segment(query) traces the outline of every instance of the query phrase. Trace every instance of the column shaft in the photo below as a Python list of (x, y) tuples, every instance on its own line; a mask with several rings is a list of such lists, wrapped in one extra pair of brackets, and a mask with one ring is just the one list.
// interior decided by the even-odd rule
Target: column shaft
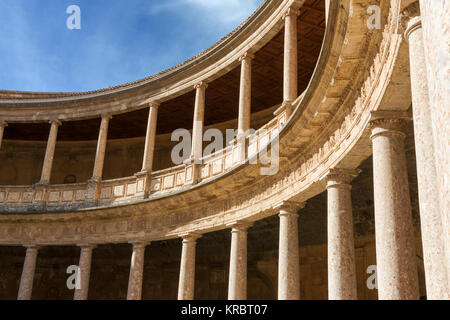
[(205, 92), (207, 87), (207, 83), (201, 82), (194, 86), (196, 93), (194, 115), (193, 129), (192, 138), (192, 145), (191, 158), (194, 158), (196, 161), (202, 157), (203, 141), (204, 112), (205, 104)]
[(404, 144), (405, 134), (402, 132), (407, 122), (393, 115), (385, 115), (381, 112), (372, 114), (371, 129), (372, 129), (374, 194), (377, 270), (378, 292), (380, 300), (419, 299), (419, 293), (415, 241), (412, 220), (410, 198)]
[(147, 128), (144, 154), (143, 161), (142, 172), (146, 172), (150, 173), (152, 170), (154, 154), (155, 141), (156, 135), (157, 121), (157, 117), (159, 104), (153, 102), (150, 105), (149, 110), (149, 114)]
[(290, 104), (297, 98), (298, 92), (298, 69), (297, 36), (297, 17), (300, 13), (296, 10), (291, 8), (284, 15), (285, 24), (284, 43), (284, 82), (283, 91), (284, 103), (290, 107)]
[(300, 299), (300, 275), (299, 268), (300, 264), (299, 253), (298, 226), (298, 217), (297, 210), (304, 206), (303, 204), (296, 204), (289, 202), (284, 202), (274, 206), (274, 209), (279, 210), (280, 225), (279, 234), (279, 251), (278, 274), (278, 300), (296, 300)]
[(79, 264), (80, 287), (78, 290), (76, 287), (74, 294), (74, 300), (87, 300), (88, 296), (89, 287), (90, 279), (90, 275), (92, 256), (92, 252), (95, 247), (94, 245), (82, 244), (80, 246), (81, 250)]
[(20, 284), (18, 295), (18, 300), (30, 300), (32, 296), (33, 283), (36, 265), (38, 251), (39, 247), (32, 245), (34, 246), (27, 246), (26, 255), (23, 268)]
[(96, 153), (94, 166), (92, 180), (97, 181), (101, 180), (102, 178), (104, 162), (106, 148), (108, 132), (109, 121), (112, 117), (109, 115), (102, 115), (101, 123), (99, 133)]
[(1, 148), (4, 132), (5, 127), (7, 127), (7, 123), (5, 122), (1, 122), (0, 120), (0, 150)]
[(58, 128), (62, 123), (56, 120), (55, 120), (50, 122), (51, 126), (47, 144), (45, 156), (42, 170), (40, 184), (49, 184), (50, 182), (51, 173), (53, 162), (55, 149), (57, 140)]
[(127, 297), (127, 300), (142, 300), (142, 293), (143, 275), (144, 265), (145, 249), (148, 243), (144, 242), (134, 242), (133, 245), (133, 251), (131, 261), (130, 272), (129, 277)]
[(181, 258), (180, 271), (178, 293), (178, 300), (193, 300), (195, 291), (195, 267), (196, 245), (196, 240), (201, 236), (196, 234), (187, 234), (182, 236), (183, 239), (182, 244), (182, 254)]
[(450, 171), (450, 121), (450, 95), (448, 91), (449, 87), (450, 57), (448, 34), (450, 27), (450, 19), (448, 19), (450, 12), (450, 2), (442, 0), (441, 1), (431, 0), (420, 0), (420, 12), (423, 26), (422, 30), (427, 74), (430, 106), (432, 121), (432, 129), (434, 142), (436, 175), (438, 184), (439, 196), (439, 204), (441, 212), (444, 234), (444, 238), (446, 254), (446, 264), (448, 280), (448, 288), (450, 288)]
[(250, 129), (251, 111), (251, 62), (253, 55), (246, 53), (240, 58), (241, 64), (240, 91), (239, 100), (239, 106), (238, 129), (238, 135), (242, 135), (249, 132), (247, 131)]
[(235, 223), (228, 226), (232, 226), (231, 235), (232, 233), (231, 242), (230, 264), (229, 273), (228, 300), (243, 300), (247, 299), (247, 230), (249, 225), (245, 223)]
[(439, 205), (439, 197), (438, 182), (434, 157), (435, 153), (433, 137), (431, 133), (433, 129), (429, 99), (427, 79), (423, 76), (426, 72), (426, 66), (420, 17), (416, 16), (409, 21), (405, 36), (409, 43), (412, 103), (414, 122), (415, 148), (416, 154), (417, 174), (423, 249), (427, 297), (429, 299), (448, 299), (450, 294), (448, 276), (446, 267), (445, 236), (441, 212)]
[(333, 169), (326, 175), (327, 183), (327, 190), (328, 216), (327, 220), (328, 246), (328, 296), (329, 300), (357, 300), (357, 289), (355, 265), (353, 226), (351, 195), (351, 188), (350, 181), (358, 174), (345, 170)]

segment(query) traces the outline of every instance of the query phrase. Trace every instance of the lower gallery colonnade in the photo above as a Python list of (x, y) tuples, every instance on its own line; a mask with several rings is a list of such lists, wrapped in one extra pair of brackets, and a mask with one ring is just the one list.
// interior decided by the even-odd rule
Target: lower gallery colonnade
[[(373, 162), (373, 190), (378, 299), (420, 299), (415, 236), (405, 144), (406, 131), (409, 121), (413, 121), (417, 171), (417, 178), (424, 271), (428, 299), (450, 299), (449, 261), (450, 251), (448, 217), (448, 177), (448, 162), (435, 160), (440, 157), (448, 157), (440, 140), (448, 136), (448, 127), (435, 126), (447, 105), (435, 96), (436, 84), (426, 76), (433, 48), (428, 48), (430, 35), (429, 30), (431, 23), (429, 13), (435, 8), (428, 1), (410, 2), (401, 13), (401, 41), (406, 42), (409, 53), (409, 64), (412, 111), (377, 109), (372, 110), (364, 128), (370, 139), (355, 141), (371, 151)], [(327, 254), (328, 296), (329, 300), (353, 300), (358, 298), (352, 195), (352, 183), (362, 172), (357, 168), (349, 168), (337, 163), (330, 167), (316, 181), (325, 187), (327, 198)], [(300, 266), (299, 217), (308, 201), (298, 201), (294, 198), (273, 202), (270, 208), (278, 215), (279, 232), (277, 274), (277, 298), (281, 300), (300, 300)], [(247, 246), (247, 239), (255, 220), (244, 218), (225, 223), (226, 229), (230, 232), (228, 280), (228, 300), (247, 300)], [(299, 7), (293, 6), (283, 13), (284, 29), (283, 98), (281, 108), (286, 114), (286, 121), (294, 119), (295, 102), (298, 98), (297, 18), (300, 14)], [(180, 232), (181, 248), (177, 296), (179, 300), (191, 300), (195, 298), (197, 241), (207, 232), (198, 230), (190, 232)], [(204, 130), (205, 97), (208, 84), (202, 80), (196, 82), (191, 154), (184, 164), (193, 165), (192, 184), (199, 182), (201, 173), (196, 161), (202, 158), (202, 137)], [(239, 57), (240, 67), (238, 134), (244, 136), (250, 127), (252, 61), (255, 55), (249, 50)], [(102, 113), (92, 178), (87, 182), (86, 202), (96, 207), (100, 197), (110, 114)], [(145, 253), (152, 240), (145, 237), (129, 239), (132, 251), (127, 290), (127, 300), (141, 300), (142, 294)], [(142, 169), (136, 176), (145, 177), (144, 198), (152, 192), (151, 178), (155, 153), (156, 128), (159, 102), (152, 100), (149, 104), (149, 112)], [(42, 244), (34, 243), (23, 243), (26, 253), (18, 291), (18, 300), (31, 299), (37, 261)], [(86, 300), (88, 296), (93, 253), (100, 242), (77, 243), (80, 250), (79, 263), (80, 287), (74, 290), (74, 300)], [(46, 189), (50, 182), (58, 129), (63, 123), (59, 120), (51, 120), (50, 130), (40, 180), (36, 187)], [(0, 147), (7, 122), (3, 120), (0, 124)], [(339, 9), (326, 1), (327, 15)]]

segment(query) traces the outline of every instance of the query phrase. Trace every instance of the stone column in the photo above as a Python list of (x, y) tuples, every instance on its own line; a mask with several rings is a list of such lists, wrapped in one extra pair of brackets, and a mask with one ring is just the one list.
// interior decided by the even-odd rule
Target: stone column
[(151, 102), (149, 105), (149, 114), (147, 128), (144, 154), (143, 161), (142, 172), (151, 173), (152, 169), (154, 154), (155, 141), (156, 135), (157, 122), (157, 118), (159, 103), (155, 102)]
[(154, 101), (149, 103), (149, 112), (144, 152), (142, 170), (134, 175), (138, 178), (144, 178), (144, 186), (142, 194), (146, 198), (150, 192), (151, 182), (151, 174), (153, 169), (153, 165), (155, 144), (157, 124), (157, 118), (159, 103)]
[(132, 242), (133, 246), (133, 251), (131, 261), (127, 296), (127, 300), (142, 300), (142, 292), (143, 274), (144, 266), (145, 248), (150, 243), (143, 241), (135, 241), (137, 242)]
[(231, 300), (245, 300), (247, 297), (247, 229), (252, 225), (245, 222), (236, 222), (227, 225), (228, 227), (232, 227), (231, 234), (232, 234), (231, 245), (229, 276), (228, 299)]
[(240, 91), (239, 100), (239, 106), (238, 129), (238, 136), (247, 135), (250, 128), (251, 110), (251, 75), (252, 71), (251, 66), (251, 62), (254, 57), (251, 53), (246, 52), (239, 60), (241, 63)]
[(97, 181), (101, 181), (103, 172), (104, 160), (106, 149), (109, 121), (112, 117), (111, 115), (103, 114), (101, 119), (101, 123), (99, 133), (96, 153), (94, 166), (92, 180)]
[(107, 114), (103, 114), (101, 119), (101, 123), (99, 133), (96, 153), (94, 165), (93, 174), (91, 178), (87, 184), (86, 201), (94, 205), (98, 202), (100, 185), (102, 178), (104, 162), (107, 141), (109, 121), (113, 116)]
[(79, 269), (80, 285), (80, 289), (75, 289), (74, 296), (74, 300), (87, 300), (90, 280), (90, 275), (92, 255), (93, 249), (97, 246), (90, 244), (80, 244), (79, 246), (81, 249), (79, 264)]
[(26, 245), (27, 250), (26, 251), (26, 255), (24, 263), (23, 268), (18, 295), (18, 300), (30, 300), (32, 296), (33, 283), (36, 265), (37, 256), (39, 247), (35, 245)]
[(189, 233), (181, 235), (182, 239), (182, 251), (180, 269), (179, 283), (178, 292), (178, 300), (193, 300), (195, 291), (195, 266), (196, 244), (196, 240), (201, 237), (201, 234)]
[(279, 250), (278, 273), (278, 300), (300, 300), (300, 274), (299, 270), (300, 266), (298, 230), (298, 210), (304, 207), (304, 203), (297, 203), (286, 201), (284, 201), (274, 206), (275, 210), (279, 211), (280, 224), (279, 235)]
[(284, 69), (283, 100), (283, 104), (286, 105), (287, 114), (288, 118), (292, 112), (292, 102), (297, 98), (298, 92), (298, 75), (297, 30), (297, 18), (299, 14), (298, 10), (291, 8), (282, 16), (285, 21), (284, 46)]
[(373, 156), (374, 196), (377, 268), (378, 295), (380, 300), (419, 299), (419, 293), (415, 241), (412, 219), (409, 188), (404, 145), (406, 120), (407, 115), (401, 112), (380, 112), (372, 112), (370, 126), (372, 133)]
[(193, 129), (192, 138), (192, 143), (191, 158), (197, 161), (202, 157), (203, 141), (203, 132), (204, 120), (205, 98), (205, 92), (208, 85), (204, 82), (198, 82), (194, 87), (196, 90), (195, 106), (194, 115)]
[[(428, 84), (428, 89), (432, 122), (432, 130), (434, 142), (436, 175), (438, 184), (439, 196), (439, 206), (441, 211), (444, 234), (444, 238), (446, 254), (446, 264), (448, 280), (450, 281), (450, 164), (450, 121), (450, 97), (449, 90), (450, 56), (448, 31), (450, 30), (450, 1), (440, 0), (420, 0), (420, 10), (423, 28), (422, 29)], [(450, 289), (450, 282), (447, 285)]]
[(9, 126), (8, 125), (6, 122), (2, 121), (0, 121), (0, 148), (1, 148), (3, 137), (5, 127)]
[(57, 120), (50, 121), (51, 127), (48, 139), (45, 156), (42, 170), (41, 177), (39, 184), (46, 185), (50, 183), (51, 172), (53, 163), (54, 155), (57, 139), (58, 129), (61, 124), (61, 122)]
[(355, 265), (352, 207), (351, 196), (351, 187), (350, 183), (360, 172), (356, 170), (332, 169), (324, 177), (327, 182), (327, 190), (328, 216), (327, 220), (328, 246), (328, 296), (329, 300), (357, 300), (357, 287)]
[(409, 44), (412, 103), (413, 112), (418, 188), (422, 236), (427, 298), (433, 300), (449, 299), (448, 275), (446, 267), (445, 238), (441, 211), (439, 205), (439, 194), (436, 168), (434, 159), (435, 151), (432, 133), (433, 129), (429, 99), (427, 80), (424, 76), (426, 69), (420, 13), (417, 2), (414, 6), (409, 6), (407, 13), (412, 14), (408, 19), (405, 37)]

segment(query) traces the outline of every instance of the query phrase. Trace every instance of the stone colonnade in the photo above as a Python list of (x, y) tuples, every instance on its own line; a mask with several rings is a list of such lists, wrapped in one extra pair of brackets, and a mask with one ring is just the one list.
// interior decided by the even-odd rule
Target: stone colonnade
[[(442, 85), (443, 79), (435, 77), (434, 53), (439, 53), (442, 48), (429, 41), (434, 26), (431, 13), (436, 9), (431, 0), (420, 0), (420, 8), (415, 2), (405, 10), (405, 38), (408, 42), (410, 55), (411, 85), (417, 159), (418, 185), (427, 294), (429, 299), (449, 299), (449, 253), (448, 202), (448, 126), (440, 121), (448, 121), (448, 105), (437, 91)], [(410, 115), (403, 112), (377, 111), (372, 113), (368, 127), (371, 132), (373, 155), (373, 172), (378, 293), (380, 299), (419, 299), (419, 291), (416, 256), (404, 143), (406, 122), (410, 120)], [(326, 173), (322, 178), (326, 185), (328, 197), (328, 290), (330, 299), (357, 299), (351, 195), (351, 181), (358, 175), (357, 171), (337, 166)], [(278, 299), (300, 299), (298, 218), (304, 204), (287, 201), (272, 206), (280, 219), (278, 281)], [(246, 299), (247, 279), (247, 233), (251, 223), (247, 221), (237, 221), (227, 225), (232, 230), (228, 295), (228, 299)], [(289, 111), (297, 95), (297, 41), (296, 18), (299, 12), (291, 8), (284, 16), (285, 25), (284, 88), (283, 103)], [(194, 299), (196, 242), (200, 234), (183, 234), (178, 299)], [(241, 58), (241, 79), (238, 128), (242, 134), (249, 126), (250, 116), (251, 64), (252, 54), (248, 53)], [(134, 242), (127, 299), (141, 299), (145, 247), (149, 244), (144, 239)], [(193, 127), (192, 158), (197, 161), (201, 156), (205, 101), (206, 83), (202, 81), (196, 85), (195, 115)], [(18, 299), (30, 299), (38, 251), (38, 245), (28, 244), (19, 291)], [(96, 200), (97, 186), (101, 179), (110, 115), (103, 115), (101, 123), (95, 165), (93, 170), (91, 199)], [(157, 118), (157, 102), (150, 105), (148, 126), (142, 173), (151, 174)], [(82, 244), (80, 262), (82, 288), (75, 292), (75, 299), (86, 299), (88, 295), (89, 272), (94, 244)], [(50, 179), (51, 167), (59, 122), (52, 120), (41, 180), (45, 185)], [(0, 122), (0, 145), (6, 124)], [(420, 9), (425, 10), (422, 18)], [(429, 78), (422, 77), (426, 72)]]

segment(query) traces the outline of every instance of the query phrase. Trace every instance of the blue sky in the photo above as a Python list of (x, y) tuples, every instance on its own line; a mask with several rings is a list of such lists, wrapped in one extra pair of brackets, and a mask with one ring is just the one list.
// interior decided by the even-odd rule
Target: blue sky
[[(0, 0), (0, 90), (14, 90), (56, 92), (69, 91), (88, 91), (133, 81), (167, 69), (197, 54), (213, 44), (241, 24), (264, 0)], [(81, 10), (81, 30), (69, 30), (65, 24), (69, 16), (65, 10), (71, 5), (78, 5)]]

